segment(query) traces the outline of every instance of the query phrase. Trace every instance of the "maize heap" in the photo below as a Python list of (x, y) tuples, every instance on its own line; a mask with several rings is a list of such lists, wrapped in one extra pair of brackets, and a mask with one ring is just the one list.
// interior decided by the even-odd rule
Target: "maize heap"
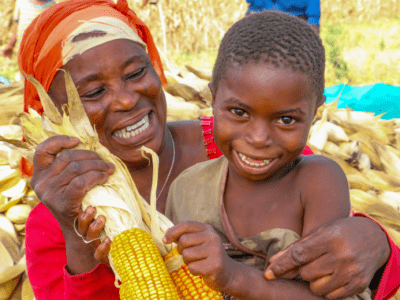
[[(115, 172), (110, 176), (106, 184), (95, 187), (86, 193), (82, 201), (83, 210), (90, 205), (96, 207), (96, 213), (103, 215), (107, 218), (105, 229), (101, 234), (101, 238), (108, 236), (112, 241), (109, 259), (116, 278), (115, 285), (120, 288), (120, 299), (159, 299), (170, 300), (189, 299), (179, 295), (190, 295), (190, 299), (202, 299), (203, 294), (216, 296), (208, 299), (222, 299), (220, 293), (211, 291), (201, 278), (191, 275), (196, 284), (189, 286), (190, 290), (183, 292), (184, 288), (180, 282), (176, 281), (177, 288), (168, 272), (175, 273), (183, 264), (183, 260), (180, 254), (168, 271), (162, 257), (167, 255), (177, 245), (163, 245), (162, 239), (167, 229), (173, 226), (172, 222), (156, 211), (156, 194), (158, 174), (158, 156), (151, 150), (145, 147), (141, 147), (142, 155), (148, 153), (152, 156), (153, 174), (153, 180), (150, 205), (141, 197), (126, 167), (122, 161), (110, 153), (101, 143), (86, 114), (73, 81), (69, 74), (65, 72), (65, 80), (68, 99), (68, 105), (63, 106), (63, 117), (59, 112), (52, 101), (38, 81), (29, 75), (25, 75), (35, 86), (38, 91), (44, 110), (42, 118), (36, 111), (31, 109), (21, 117), (26, 143), (16, 140), (0, 139), (16, 149), (26, 158), (32, 162), (34, 152), (37, 145), (53, 135), (65, 135), (77, 137), (80, 142), (76, 149), (85, 149), (95, 151), (105, 162), (112, 162), (116, 168)], [(201, 292), (196, 296), (197, 289)], [(177, 286), (180, 292), (178, 296)]]

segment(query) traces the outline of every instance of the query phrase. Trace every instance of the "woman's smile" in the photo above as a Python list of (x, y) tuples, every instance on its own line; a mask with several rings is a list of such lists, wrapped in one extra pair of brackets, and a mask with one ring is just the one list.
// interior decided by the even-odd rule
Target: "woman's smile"
[(123, 139), (128, 139), (136, 136), (143, 132), (143, 131), (149, 127), (149, 116), (147, 115), (144, 117), (138, 122), (130, 126), (128, 126), (120, 130), (114, 132), (113, 135)]

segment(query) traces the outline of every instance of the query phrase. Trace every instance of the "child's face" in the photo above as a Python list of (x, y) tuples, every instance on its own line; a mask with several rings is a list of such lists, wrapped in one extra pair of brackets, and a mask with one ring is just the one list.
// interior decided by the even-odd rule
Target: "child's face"
[(214, 137), (218, 146), (239, 175), (250, 180), (263, 180), (273, 175), (284, 166), (299, 156), (305, 147), (310, 126), (315, 114), (316, 110), (323, 102), (317, 104), (317, 98), (310, 81), (305, 73), (295, 72), (290, 68), (286, 67), (277, 68), (266, 63), (250, 63), (234, 66), (227, 69), (225, 78), (220, 80), (217, 92), (213, 93), (214, 131)]

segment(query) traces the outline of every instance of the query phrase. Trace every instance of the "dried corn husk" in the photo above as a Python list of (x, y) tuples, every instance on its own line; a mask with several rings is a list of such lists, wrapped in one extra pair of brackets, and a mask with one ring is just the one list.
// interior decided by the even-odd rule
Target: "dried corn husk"
[(17, 204), (19, 205), (15, 205), (8, 209), (5, 215), (11, 222), (18, 224), (25, 224), (31, 210), (30, 206), (26, 204)]

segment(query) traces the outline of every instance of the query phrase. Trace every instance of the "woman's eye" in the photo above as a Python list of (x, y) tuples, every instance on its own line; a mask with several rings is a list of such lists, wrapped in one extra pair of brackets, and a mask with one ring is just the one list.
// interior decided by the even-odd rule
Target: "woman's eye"
[(142, 68), (130, 74), (126, 77), (127, 80), (134, 79), (138, 77), (143, 74), (143, 73), (145, 69), (146, 68)]
[(101, 95), (102, 95), (105, 90), (104, 88), (100, 88), (95, 90), (91, 92), (90, 92), (87, 94), (80, 96), (83, 98), (95, 98)]
[(284, 116), (279, 118), (278, 122), (285, 125), (291, 125), (297, 121), (297, 119), (293, 117), (288, 116)]
[(238, 108), (231, 108), (230, 111), (235, 115), (241, 117), (247, 117), (248, 115), (246, 111), (242, 109)]

